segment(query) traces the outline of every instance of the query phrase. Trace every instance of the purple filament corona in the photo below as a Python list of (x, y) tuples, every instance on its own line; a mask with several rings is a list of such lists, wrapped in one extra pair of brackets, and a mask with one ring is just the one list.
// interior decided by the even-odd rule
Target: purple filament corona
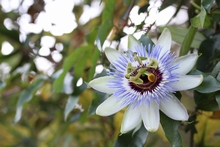
[[(149, 45), (147, 51), (145, 46), (135, 46), (135, 51), (138, 57), (147, 57), (147, 59), (143, 60), (143, 64), (138, 63), (132, 56), (134, 52), (130, 51), (125, 54), (121, 54), (118, 60), (114, 61), (113, 66), (109, 74), (115, 78), (108, 80), (108, 86), (112, 88), (118, 89), (112, 94), (119, 99), (124, 101), (124, 105), (132, 105), (135, 107), (143, 103), (148, 104), (153, 100), (157, 103), (162, 101), (160, 99), (169, 99), (170, 95), (175, 92), (170, 85), (172, 83), (178, 81), (178, 74), (173, 72), (173, 70), (178, 68), (178, 65), (175, 64), (175, 58), (173, 54), (169, 50), (162, 55), (160, 55), (161, 51), (161, 47), (158, 45), (152, 47)], [(143, 82), (141, 84), (133, 82), (125, 77), (127, 70), (128, 63), (132, 63), (132, 64), (136, 69), (132, 71), (131, 76), (136, 76), (138, 73), (138, 69), (143, 68), (149, 73), (153, 74), (154, 81), (149, 81), (148, 76), (143, 74), (139, 77)], [(147, 67), (149, 59), (154, 59), (157, 63), (157, 68)]]

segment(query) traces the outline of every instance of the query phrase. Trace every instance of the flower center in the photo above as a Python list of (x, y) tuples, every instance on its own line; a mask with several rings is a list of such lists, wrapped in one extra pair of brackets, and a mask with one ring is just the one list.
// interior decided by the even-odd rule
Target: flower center
[(135, 53), (133, 54), (134, 58), (133, 59), (139, 63), (139, 66), (135, 67), (130, 63), (128, 63), (127, 68), (127, 72), (125, 76), (129, 81), (129, 86), (134, 90), (141, 93), (142, 94), (147, 91), (151, 92), (158, 86), (162, 79), (162, 74), (158, 68), (158, 64), (156, 60), (151, 58), (149, 63), (144, 65), (142, 61), (148, 59), (145, 57), (137, 56), (137, 54)]

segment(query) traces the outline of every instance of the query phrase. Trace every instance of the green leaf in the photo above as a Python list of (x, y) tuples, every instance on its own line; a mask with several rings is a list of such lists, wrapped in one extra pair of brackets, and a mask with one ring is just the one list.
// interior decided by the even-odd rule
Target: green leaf
[(145, 4), (141, 7), (140, 8), (138, 11), (138, 14), (146, 12), (147, 10), (150, 5), (151, 4), (147, 3)]
[(105, 100), (109, 97), (108, 96), (106, 93), (102, 93), (97, 91), (94, 93), (94, 97), (90, 106), (89, 107), (88, 114), (90, 115), (94, 115), (98, 106)]
[(213, 76), (209, 75), (208, 76), (204, 76), (204, 78), (203, 82), (199, 86), (195, 88), (195, 90), (201, 93), (210, 93), (215, 92), (219, 90), (220, 90), (220, 82), (216, 80)]
[[(182, 44), (184, 40), (184, 39), (186, 36), (189, 29), (185, 28), (178, 27), (174, 26), (166, 26), (166, 28), (168, 28), (170, 31), (172, 35), (172, 40), (180, 44)], [(197, 31), (196, 31), (195, 35), (190, 46), (190, 47), (195, 48), (199, 48), (201, 43), (206, 39), (204, 35)], [(165, 27), (160, 27), (160, 31), (162, 31)]]
[(220, 0), (215, 0), (218, 6), (219, 8), (220, 6)]
[(178, 121), (173, 120), (166, 116), (164, 113), (160, 112), (160, 121), (162, 126), (165, 133), (166, 138), (167, 138), (172, 145), (174, 147), (182, 147), (182, 142), (181, 137), (178, 131), (178, 128), (180, 124), (180, 122)]
[(140, 39), (139, 40), (144, 46), (148, 47), (148, 45), (151, 45), (151, 48), (154, 44), (153, 41), (146, 35), (142, 35)]
[(217, 77), (217, 76), (220, 71), (220, 61), (219, 61), (214, 68), (211, 74), (213, 77)]
[(74, 87), (74, 91), (72, 95), (73, 96), (79, 96), (83, 91), (87, 89), (87, 84), (85, 83), (81, 83), (83, 84), (78, 87), (76, 86)]
[(193, 40), (194, 40), (194, 37), (197, 31), (197, 29), (193, 26), (191, 25), (189, 28), (189, 29), (183, 41), (180, 51), (180, 56), (186, 55), (187, 54), (189, 50)]
[[(88, 45), (87, 46), (83, 46), (78, 48), (65, 59), (63, 65), (63, 71), (59, 77), (54, 81), (53, 86), (53, 90), (56, 92), (60, 92), (62, 90), (63, 84), (64, 79), (67, 73), (71, 68), (72, 66), (73, 68), (73, 65), (78, 59), (79, 63), (82, 58), (84, 63), (85, 61), (85, 57), (86, 51), (87, 51), (93, 47), (94, 46)], [(82, 69), (79, 67), (76, 68), (80, 68), (80, 71), (76, 73), (79, 74), (80, 74), (81, 71), (82, 73)]]
[(214, 53), (214, 51), (216, 47), (215, 46), (215, 42), (217, 42), (213, 39), (206, 39), (208, 40), (204, 40), (201, 44), (200, 48), (199, 49), (199, 53), (202, 54), (198, 59), (197, 64), (196, 62), (196, 67), (197, 69), (202, 71), (205, 72), (211, 72), (213, 65), (214, 64), (210, 63), (210, 57), (212, 57)]
[(24, 90), (22, 92), (20, 96), (19, 97), (17, 104), (16, 112), (15, 117), (13, 123), (15, 123), (19, 121), (22, 115), (22, 112), (23, 104), (30, 101), (32, 99), (33, 95), (36, 91), (38, 89), (43, 85), (45, 79), (43, 78), (41, 79), (36, 80), (33, 84), (32, 84)]
[(204, 80), (203, 78), (203, 82), (197, 87), (193, 89), (201, 93), (210, 93), (215, 92), (219, 90), (220, 90), (220, 82), (213, 77), (214, 76), (208, 75), (198, 70), (193, 70), (188, 74), (193, 75), (201, 75), (202, 73)]
[(219, 110), (219, 107), (217, 101), (216, 103), (215, 93), (207, 93), (209, 94), (200, 93), (196, 91), (194, 91), (194, 100), (197, 106), (197, 110), (198, 109), (206, 111), (214, 111)]
[(218, 74), (216, 79), (219, 81), (220, 81), (220, 73)]
[(102, 50), (102, 46), (109, 33), (110, 32), (113, 25), (113, 19), (115, 0), (108, 0), (105, 2), (105, 6), (102, 14), (102, 23), (100, 27), (99, 28), (97, 38), (96, 37), (97, 46), (100, 51)]
[(177, 1), (175, 0), (166, 0), (165, 2), (164, 0), (159, 10), (160, 11), (161, 11), (167, 7), (172, 5)]
[(211, 13), (212, 19), (216, 22), (220, 21), (220, 10), (215, 10), (215, 11)]
[(206, 10), (206, 11), (210, 13), (210, 10), (214, 2), (214, 0), (201, 0), (201, 4)]
[(69, 114), (74, 108), (78, 101), (79, 97), (71, 96), (70, 95), (65, 106), (64, 115), (64, 120), (66, 121)]
[(90, 55), (91, 55), (91, 51), (90, 53), (88, 52), (84, 52), (81, 56), (83, 57), (81, 58), (80, 59), (80, 60), (76, 62), (75, 66), (74, 67), (74, 78), (75, 76), (74, 81), (77, 82), (80, 77), (82, 77), (84, 69), (85, 69), (86, 62)]
[(86, 36), (86, 40), (88, 43), (93, 45), (95, 41), (98, 31), (98, 28), (96, 27), (87, 35)]
[(220, 92), (217, 92), (215, 96), (215, 99), (218, 105), (218, 106), (220, 110)]
[(203, 28), (204, 26), (206, 15), (206, 11), (203, 6), (201, 6), (201, 10), (199, 14), (193, 18), (190, 19), (191, 25), (192, 25), (196, 28)]
[(113, 24), (112, 20), (107, 20), (104, 22), (105, 23), (101, 25), (98, 31), (98, 35), (96, 39), (98, 49), (101, 51), (102, 51), (102, 46), (110, 31), (113, 25)]
[(7, 27), (6, 29), (4, 25), (1, 25), (0, 28), (0, 34), (1, 34), (9, 38), (10, 39), (11, 39), (16, 42), (20, 44), (19, 33), (19, 31), (13, 30), (8, 30)]
[(97, 63), (98, 60), (100, 55), (100, 51), (96, 48), (94, 54), (93, 52), (93, 56), (91, 60), (92, 65), (91, 66), (89, 72), (89, 76), (88, 81), (92, 80), (92, 79), (94, 76), (95, 71)]
[(145, 144), (149, 133), (145, 128), (143, 124), (142, 124), (140, 129), (137, 132), (133, 133), (133, 131), (131, 131), (125, 134), (119, 135), (114, 145), (114, 147), (143, 147)]

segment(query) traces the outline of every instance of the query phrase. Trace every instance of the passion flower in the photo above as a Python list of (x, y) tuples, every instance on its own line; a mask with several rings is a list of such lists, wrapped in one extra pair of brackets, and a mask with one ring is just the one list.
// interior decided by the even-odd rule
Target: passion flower
[(173, 93), (176, 91), (188, 90), (196, 87), (201, 84), (203, 77), (202, 75), (186, 75), (194, 66), (198, 58), (197, 54), (191, 54), (180, 57), (176, 57), (170, 50), (172, 38), (168, 29), (164, 29), (158, 41), (157, 45), (145, 47), (130, 34), (128, 38), (128, 50), (125, 54), (111, 48), (106, 48), (105, 53), (112, 66), (108, 76), (102, 77), (92, 80), (89, 84), (91, 87), (101, 92), (110, 94), (110, 97), (97, 107), (96, 114), (103, 116), (109, 116), (119, 111), (125, 107), (127, 107), (122, 122), (121, 129), (121, 133), (125, 133), (137, 127), (143, 121), (144, 126), (148, 131), (153, 132), (158, 129), (160, 120), (159, 111), (160, 110), (169, 117), (175, 120), (179, 120), (184, 121), (188, 120), (188, 114), (186, 109)]

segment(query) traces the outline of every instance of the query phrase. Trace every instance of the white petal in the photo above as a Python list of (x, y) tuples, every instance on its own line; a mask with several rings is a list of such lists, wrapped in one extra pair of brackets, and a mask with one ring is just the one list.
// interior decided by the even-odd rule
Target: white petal
[(122, 122), (121, 129), (121, 133), (125, 133), (133, 129), (139, 125), (141, 121), (141, 117), (140, 112), (138, 108), (130, 108), (126, 109)]
[(117, 89), (115, 88), (111, 88), (107, 86), (108, 82), (108, 80), (115, 78), (112, 76), (105, 76), (103, 77), (97, 78), (92, 80), (92, 81), (89, 82), (89, 86), (90, 86), (96, 90), (101, 92), (110, 94), (114, 93)]
[(116, 60), (119, 60), (119, 57), (122, 56), (120, 52), (112, 48), (108, 47), (107, 48), (106, 46), (105, 51), (106, 56), (110, 62), (111, 63), (115, 63)]
[(135, 47), (135, 46), (140, 45), (140, 42), (132, 35), (128, 35), (128, 49), (133, 50), (131, 51), (136, 52)]
[(149, 107), (147, 104), (143, 104), (139, 106), (139, 108), (143, 122), (146, 129), (150, 132), (154, 132), (158, 129), (159, 125), (159, 105), (157, 104), (153, 101), (152, 101)]
[(123, 104), (124, 103), (117, 98), (112, 95), (113, 96), (111, 96), (108, 98), (102, 103), (98, 106), (96, 110), (96, 114), (102, 116), (108, 116), (113, 114), (119, 111), (125, 107)]
[(165, 114), (172, 119), (177, 120), (184, 121), (188, 120), (188, 116), (189, 117), (186, 109), (180, 101), (173, 95), (173, 97), (167, 100), (162, 100), (161, 104), (160, 105), (160, 110)]
[(168, 51), (170, 51), (172, 40), (171, 34), (169, 30), (166, 28), (164, 28), (164, 29), (158, 40), (157, 44), (161, 46), (162, 48), (161, 53), (160, 51), (160, 56), (158, 57), (160, 57), (166, 53)]
[(173, 83), (170, 84), (171, 87), (176, 91), (181, 91), (190, 89), (194, 88), (198, 86), (202, 83), (203, 79), (203, 76), (201, 75), (179, 75), (179, 80), (177, 82)]
[(190, 70), (191, 72), (191, 70), (195, 65), (198, 58), (198, 55), (196, 54), (192, 54), (188, 55), (182, 56), (176, 59), (176, 63), (174, 64), (176, 64), (180, 67), (177, 69), (173, 70), (174, 73), (187, 74)]

